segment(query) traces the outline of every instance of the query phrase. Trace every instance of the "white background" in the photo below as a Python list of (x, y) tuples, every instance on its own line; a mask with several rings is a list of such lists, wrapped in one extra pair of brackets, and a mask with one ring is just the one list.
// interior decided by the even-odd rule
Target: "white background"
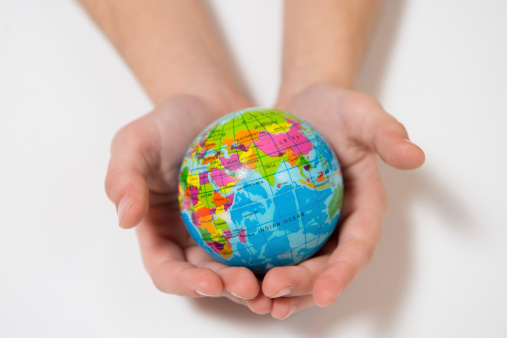
[[(123, 62), (77, 4), (65, 1), (1, 1), (0, 6), (0, 337), (263, 337), (507, 337), (507, 181), (506, 177), (507, 115), (506, 107), (507, 45), (507, 1), (386, 0), (377, 32), (364, 65), (359, 88), (379, 98), (389, 112), (406, 124), (412, 139), (426, 151), (428, 161), (421, 170), (404, 172), (381, 166), (391, 201), (384, 232), (374, 259), (331, 308), (306, 310), (282, 322), (260, 315), (222, 299), (190, 300), (157, 292), (142, 266), (135, 233), (118, 228), (114, 209), (102, 190), (111, 137), (121, 126), (151, 109), (151, 104)], [(213, 3), (231, 48), (259, 106), (273, 104), (279, 82), (282, 2), (271, 0), (217, 0)]]

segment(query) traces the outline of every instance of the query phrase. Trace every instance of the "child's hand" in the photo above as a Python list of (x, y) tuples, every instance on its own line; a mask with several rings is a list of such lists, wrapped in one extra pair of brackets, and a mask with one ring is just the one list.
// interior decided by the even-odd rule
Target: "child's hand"
[(111, 157), (105, 184), (107, 194), (117, 207), (120, 226), (124, 228), (131, 228), (137, 225), (138, 233), (144, 264), (156, 287), (165, 293), (194, 297), (211, 296), (215, 297), (224, 296), (238, 303), (246, 304), (249, 299), (249, 305), (256, 313), (268, 313), (271, 308), (271, 300), (260, 293), (260, 285), (253, 273), (246, 268), (229, 267), (215, 261), (197, 246), (187, 231), (181, 218), (178, 203), (178, 176), (181, 163), (187, 148), (200, 131), (218, 117), (208, 107), (196, 98), (181, 96), (166, 101), (150, 113), (124, 127), (116, 135), (111, 146)]
[[(283, 109), (303, 118), (321, 132), (334, 149), (342, 166), (345, 192), (343, 208), (338, 229), (318, 255), (296, 266), (272, 268), (263, 279), (262, 288), (264, 295), (274, 298), (271, 313), (275, 318), (284, 318), (293, 313), (313, 305), (330, 306), (352, 280), (370, 261), (381, 233), (382, 222), (387, 206), (387, 197), (378, 171), (377, 154), (388, 164), (398, 169), (413, 169), (422, 165), (425, 159), (423, 151), (408, 140), (408, 136), (404, 126), (386, 112), (376, 100), (368, 95), (348, 90), (329, 84), (317, 84), (309, 87), (299, 94), (280, 100), (277, 108)], [(283, 289), (290, 293), (277, 298)]]

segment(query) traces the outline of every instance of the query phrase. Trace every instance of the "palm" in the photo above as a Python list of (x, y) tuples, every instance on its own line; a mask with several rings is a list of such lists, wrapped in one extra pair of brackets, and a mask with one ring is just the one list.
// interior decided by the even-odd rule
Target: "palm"
[[(146, 216), (141, 222), (139, 228), (141, 233), (148, 232), (158, 237), (159, 241), (175, 243), (183, 252), (195, 246), (188, 233), (184, 228), (184, 224), (179, 216), (178, 197), (178, 178), (179, 168), (186, 149), (196, 135), (213, 119), (212, 114), (194, 100), (180, 99), (168, 102), (124, 128), (124, 132), (119, 133), (115, 141), (125, 146), (123, 138), (135, 139), (138, 143), (136, 148), (141, 148), (143, 152), (143, 159), (146, 163), (146, 183), (149, 193), (149, 206)], [(149, 228), (147, 231), (141, 228)]]
[(285, 267), (275, 268), (268, 272), (261, 287), (266, 295), (276, 295), (278, 291), (288, 287), (291, 291), (286, 297), (274, 299), (272, 313), (278, 317), (284, 317), (289, 313), (317, 304), (321, 306), (331, 305), (337, 297), (356, 275), (371, 259), (376, 244), (380, 236), (383, 216), (387, 206), (387, 197), (378, 171), (377, 154), (390, 165), (403, 169), (415, 168), (421, 165), (425, 156), (419, 148), (404, 140), (407, 136), (404, 127), (384, 111), (376, 100), (364, 94), (347, 90), (328, 84), (318, 84), (310, 87), (285, 102), (281, 101), (277, 106), (303, 118), (322, 133), (336, 153), (342, 166), (345, 190), (343, 208), (339, 228), (317, 255), (295, 267)]
[(126, 191), (130, 202), (128, 208), (120, 217), (120, 226), (127, 228), (137, 225), (140, 244), (144, 263), (156, 286), (164, 292), (188, 296), (225, 296), (234, 301), (246, 304), (246, 299), (254, 299), (259, 312), (268, 312), (271, 304), (268, 298), (259, 295), (260, 285), (252, 272), (245, 268), (228, 267), (211, 259), (190, 237), (181, 218), (178, 203), (178, 179), (179, 169), (186, 150), (196, 135), (218, 116), (196, 99), (187, 97), (179, 97), (170, 100), (161, 105), (152, 112), (131, 123), (118, 132), (112, 144), (112, 154), (106, 182), (109, 197), (114, 201), (126, 199), (118, 194)]
[[(344, 196), (344, 209), (341, 216), (342, 222), (349, 216), (358, 210), (361, 205), (361, 197), (366, 193), (374, 194), (383, 206), (387, 200), (382, 183), (378, 174), (377, 154), (370, 146), (364, 136), (371, 139), (376, 134), (368, 120), (375, 111), (381, 109), (377, 101), (364, 94), (328, 85), (317, 85), (309, 88), (291, 101), (286, 109), (306, 120), (320, 131), (336, 153), (342, 166), (342, 170), (346, 188)], [(376, 201), (368, 201), (372, 204)]]
[[(106, 180), (107, 195), (118, 205), (120, 225), (126, 229), (137, 225), (144, 263), (156, 286), (164, 292), (193, 297), (203, 295), (224, 296), (236, 302), (247, 305), (254, 311), (260, 313), (272, 312), (273, 316), (284, 319), (289, 313), (315, 304), (326, 306), (331, 304), (337, 296), (370, 259), (381, 229), (382, 216), (385, 211), (386, 198), (378, 172), (376, 158), (377, 153), (388, 163), (399, 168), (413, 168), (422, 164), (424, 156), (420, 149), (404, 141), (406, 133), (402, 125), (386, 114), (375, 100), (365, 95), (329, 85), (314, 85), (279, 107), (303, 118), (318, 129), (330, 143), (339, 157), (345, 182), (345, 195), (340, 228), (317, 256), (302, 263), (298, 266), (274, 268), (264, 278), (261, 293), (259, 283), (251, 271), (245, 268), (229, 267), (214, 261), (193, 241), (180, 217), (177, 197), (179, 168), (186, 150), (196, 135), (218, 115), (194, 98), (180, 97), (169, 100), (147, 115), (131, 123), (118, 132), (113, 142), (111, 159)], [(288, 288), (290, 292), (280, 292)]]

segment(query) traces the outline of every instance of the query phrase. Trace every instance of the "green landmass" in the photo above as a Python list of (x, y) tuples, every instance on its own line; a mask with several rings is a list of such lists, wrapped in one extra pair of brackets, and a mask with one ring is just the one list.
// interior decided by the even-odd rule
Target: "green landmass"
[(180, 179), (180, 183), (183, 187), (183, 191), (187, 191), (186, 190), (188, 184), (187, 182), (188, 172), (188, 167), (185, 167), (181, 173)]
[(211, 209), (215, 206), (212, 202), (213, 191), (213, 187), (211, 183), (207, 183), (199, 186), (199, 191), (198, 198), (204, 206), (208, 208), (209, 209)]
[(340, 186), (338, 186), (333, 195), (333, 197), (329, 204), (328, 210), (329, 218), (330, 219), (332, 219), (337, 212), (337, 211), (341, 209), (343, 201), (343, 188)]
[(310, 170), (312, 166), (311, 164), (301, 152), (301, 155), (300, 153), (296, 162), (296, 166), (299, 168), (301, 176), (306, 177), (305, 171), (304, 168), (305, 165), (309, 164), (310, 166), (309, 170)]
[(280, 166), (283, 160), (285, 155), (281, 157), (277, 156), (273, 157), (266, 154), (260, 149), (256, 148), (258, 155), (261, 159), (262, 167), (255, 168), (255, 171), (259, 172), (259, 174), (265, 178), (269, 183), (272, 187), (274, 185), (275, 181), (274, 175)]

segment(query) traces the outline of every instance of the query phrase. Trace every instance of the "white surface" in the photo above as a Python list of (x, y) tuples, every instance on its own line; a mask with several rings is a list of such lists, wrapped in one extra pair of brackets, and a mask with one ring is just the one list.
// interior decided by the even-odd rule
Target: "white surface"
[[(404, 173), (382, 166), (391, 201), (383, 235), (374, 259), (331, 308), (307, 310), (283, 322), (256, 315), (225, 300), (192, 300), (160, 294), (152, 285), (142, 266), (134, 232), (118, 229), (114, 209), (102, 192), (110, 138), (119, 127), (150, 109), (150, 102), (113, 49), (75, 3), (63, 1), (1, 1), (0, 9), (0, 337), (253, 337), (257, 336), (300, 337), (506, 337), (507, 293), (507, 263), (506, 178), (507, 112), (505, 108), (507, 1), (486, 1), (388, 0), (360, 80), (360, 89), (377, 96), (391, 113), (406, 124), (413, 140), (426, 149), (427, 163), (421, 170)], [(233, 50), (259, 105), (272, 104), (279, 81), (281, 1), (213, 1)]]

